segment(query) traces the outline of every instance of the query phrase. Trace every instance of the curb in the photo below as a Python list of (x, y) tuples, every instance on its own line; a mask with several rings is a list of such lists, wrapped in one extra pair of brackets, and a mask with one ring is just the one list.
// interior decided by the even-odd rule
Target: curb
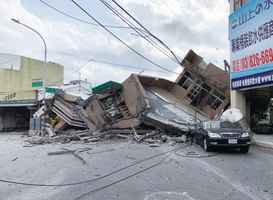
[(254, 143), (253, 141), (254, 145), (265, 148), (273, 149), (273, 143), (269, 142), (259, 141), (254, 140)]

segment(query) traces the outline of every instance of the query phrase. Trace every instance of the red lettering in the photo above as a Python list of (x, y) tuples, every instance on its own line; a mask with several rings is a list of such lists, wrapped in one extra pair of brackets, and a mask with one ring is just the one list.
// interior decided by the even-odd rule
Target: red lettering
[(270, 59), (269, 58), (269, 52), (267, 48), (265, 51), (265, 63), (267, 63), (268, 64)]
[(270, 63), (271, 62), (273, 62), (273, 51), (271, 47), (269, 50)]

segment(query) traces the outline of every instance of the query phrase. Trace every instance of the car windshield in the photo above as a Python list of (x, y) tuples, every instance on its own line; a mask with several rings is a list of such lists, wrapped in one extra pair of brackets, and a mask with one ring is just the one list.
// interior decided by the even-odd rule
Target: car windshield
[(230, 122), (224, 121), (226, 122), (220, 122), (220, 128), (231, 128), (238, 129), (242, 128), (239, 122), (232, 123)]
[(231, 123), (232, 122), (223, 121), (225, 122), (219, 121), (211, 121), (207, 122), (204, 122), (203, 125), (204, 129), (213, 129), (228, 128), (238, 129), (242, 128), (239, 122)]

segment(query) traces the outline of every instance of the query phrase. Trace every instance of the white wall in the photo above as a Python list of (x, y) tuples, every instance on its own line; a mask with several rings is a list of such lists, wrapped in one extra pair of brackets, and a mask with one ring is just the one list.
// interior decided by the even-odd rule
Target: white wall
[(245, 116), (247, 115), (246, 100), (245, 96), (242, 92), (238, 91), (231, 91), (231, 108), (235, 108), (240, 109), (240, 110), (243, 114)]

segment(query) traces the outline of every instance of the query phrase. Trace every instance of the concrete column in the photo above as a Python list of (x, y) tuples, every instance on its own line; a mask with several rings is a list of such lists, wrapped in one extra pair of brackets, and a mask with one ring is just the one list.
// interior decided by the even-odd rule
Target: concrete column
[(236, 108), (240, 110), (244, 116), (248, 116), (247, 115), (246, 98), (244, 94), (242, 92), (238, 91), (231, 91), (231, 108)]
[(4, 115), (3, 117), (4, 113), (2, 109), (0, 109), (0, 131), (3, 131), (4, 126), (3, 121), (3, 119)]
[(249, 124), (251, 124), (251, 102), (250, 101), (246, 101), (246, 116), (245, 116), (248, 123)]

